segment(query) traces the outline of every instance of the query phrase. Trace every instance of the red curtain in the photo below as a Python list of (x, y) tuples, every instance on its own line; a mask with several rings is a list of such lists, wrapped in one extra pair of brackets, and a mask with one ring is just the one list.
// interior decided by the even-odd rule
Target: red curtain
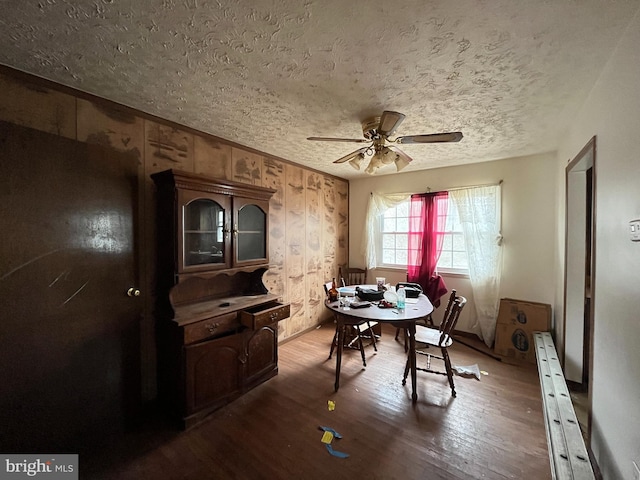
[(435, 306), (439, 305), (441, 297), (448, 292), (441, 276), (435, 274), (436, 267), (442, 248), (444, 237), (443, 233), (445, 228), (448, 203), (448, 191), (431, 193), (417, 194), (411, 196), (409, 219), (409, 227), (408, 248), (409, 252), (408, 271), (408, 281), (420, 284), (424, 292)]

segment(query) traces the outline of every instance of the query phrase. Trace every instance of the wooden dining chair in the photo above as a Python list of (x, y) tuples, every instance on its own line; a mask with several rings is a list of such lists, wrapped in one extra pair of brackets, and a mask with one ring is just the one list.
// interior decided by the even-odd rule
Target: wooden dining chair
[[(376, 337), (372, 327), (378, 324), (375, 321), (363, 320), (355, 323), (345, 325), (346, 330), (343, 348), (356, 349), (360, 351), (364, 367), (366, 367), (365, 344), (362, 339), (369, 340), (375, 351), (377, 352)], [(331, 359), (335, 348), (338, 344), (339, 334), (338, 324), (336, 320), (336, 328), (330, 350), (329, 359)], [(331, 281), (324, 284), (325, 293), (328, 297), (328, 292), (332, 285)]]
[(358, 268), (345, 266), (339, 266), (339, 276), (341, 280), (341, 286), (358, 285), (362, 285), (366, 284), (367, 273), (367, 269)]
[[(452, 288), (443, 317), (443, 321), (448, 317), (449, 312), (456, 297), (456, 290)], [(421, 323), (417, 323), (417, 325), (421, 325), (427, 327), (435, 327), (432, 316), (430, 313)], [(405, 352), (409, 351), (408, 350), (408, 338), (407, 334), (406, 329), (402, 329), (404, 334), (404, 344)], [(400, 328), (396, 328), (395, 340), (398, 340), (399, 333), (401, 329)]]
[[(416, 325), (416, 333), (415, 337), (416, 343), (416, 370), (447, 376), (449, 382), (453, 397), (457, 397), (454, 384), (452, 367), (448, 353), (448, 349), (453, 343), (452, 333), (457, 323), (461, 312), (467, 301), (465, 297), (461, 296), (456, 296), (451, 305), (447, 309), (439, 329), (418, 325)], [(443, 360), (444, 364), (444, 371), (431, 369), (431, 359)], [(402, 384), (405, 385), (407, 376), (410, 368), (410, 359), (407, 358)], [(418, 358), (423, 356), (426, 357), (426, 366), (420, 367), (417, 362)], [(435, 355), (429, 351), (429, 347), (439, 348), (442, 355)], [(426, 347), (426, 351), (417, 350)]]

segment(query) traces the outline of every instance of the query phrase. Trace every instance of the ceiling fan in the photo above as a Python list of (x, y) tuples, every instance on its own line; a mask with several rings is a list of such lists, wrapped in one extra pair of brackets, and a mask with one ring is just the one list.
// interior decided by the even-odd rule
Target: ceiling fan
[(343, 163), (348, 161), (356, 170), (360, 170), (360, 166), (366, 155), (373, 157), (364, 171), (369, 174), (374, 174), (378, 168), (388, 164), (395, 163), (398, 172), (412, 161), (411, 157), (394, 145), (389, 145), (390, 143), (399, 144), (412, 144), (458, 142), (463, 138), (462, 132), (456, 132), (403, 136), (393, 139), (389, 138), (396, 130), (405, 118), (404, 114), (391, 111), (384, 111), (380, 117), (373, 117), (362, 122), (363, 139), (351, 139), (320, 137), (308, 137), (307, 140), (316, 141), (325, 141), (359, 143), (369, 143), (369, 145), (358, 149), (334, 161), (333, 163)]

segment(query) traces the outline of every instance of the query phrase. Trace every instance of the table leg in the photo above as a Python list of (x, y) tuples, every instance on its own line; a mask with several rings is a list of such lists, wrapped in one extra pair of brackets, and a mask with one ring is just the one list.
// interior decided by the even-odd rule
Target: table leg
[(339, 383), (341, 364), (341, 360), (343, 351), (345, 335), (345, 327), (343, 322), (338, 315), (337, 321), (338, 327), (338, 342), (336, 358), (336, 369), (335, 376), (336, 374), (335, 383), (335, 391), (337, 392), (339, 388)]
[(409, 359), (411, 375), (412, 389), (412, 401), (415, 403), (417, 400), (416, 384), (417, 382), (416, 359), (416, 344), (415, 339), (416, 327), (415, 323), (411, 322), (407, 330), (409, 337)]

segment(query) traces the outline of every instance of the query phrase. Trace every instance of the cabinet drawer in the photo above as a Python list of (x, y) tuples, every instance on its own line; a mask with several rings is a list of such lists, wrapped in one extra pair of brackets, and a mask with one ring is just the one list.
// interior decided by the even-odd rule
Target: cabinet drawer
[(214, 317), (191, 324), (184, 326), (184, 343), (188, 344), (196, 342), (213, 336), (217, 336), (234, 329), (239, 326), (237, 320), (237, 312), (232, 312), (227, 314)]
[(288, 318), (290, 314), (290, 305), (275, 302), (247, 309), (240, 312), (240, 322), (247, 327), (255, 330), (267, 325), (271, 325), (275, 322)]

